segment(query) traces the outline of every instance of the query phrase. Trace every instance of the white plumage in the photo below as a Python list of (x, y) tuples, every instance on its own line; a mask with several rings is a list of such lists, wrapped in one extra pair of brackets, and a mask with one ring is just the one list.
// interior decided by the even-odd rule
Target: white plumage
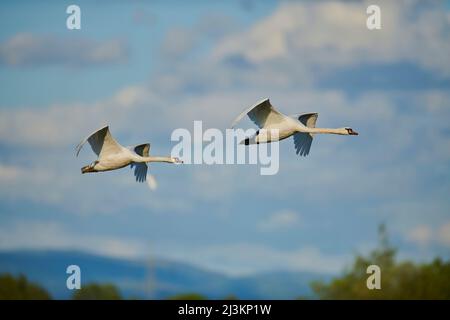
[[(80, 168), (82, 173), (107, 171), (119, 169), (129, 165), (134, 169), (134, 174), (137, 182), (143, 182), (147, 180), (148, 162), (182, 163), (178, 158), (170, 157), (155, 157), (149, 156), (150, 147), (149, 143), (126, 147), (121, 146), (112, 136), (109, 130), (109, 125), (99, 129), (90, 135), (79, 144), (76, 148), (76, 154), (77, 156), (85, 143), (88, 142), (94, 152), (99, 157), (89, 165)], [(156, 181), (154, 178), (148, 186), (156, 188)]]
[[(292, 136), (294, 137), (294, 144), (296, 149), (296, 153), (302, 156), (308, 156), (313, 138), (315, 134), (328, 134), (351, 135), (358, 135), (358, 133), (348, 127), (335, 129), (321, 128), (316, 128), (316, 122), (318, 117), (318, 113), (307, 113), (294, 116), (287, 116), (282, 114), (273, 107), (268, 99), (265, 99), (244, 111), (232, 122), (232, 129), (246, 114), (261, 130), (257, 131), (255, 135), (247, 138), (240, 143), (249, 144), (267, 143), (282, 140)], [(273, 137), (269, 134), (270, 130), (278, 130), (278, 138)]]

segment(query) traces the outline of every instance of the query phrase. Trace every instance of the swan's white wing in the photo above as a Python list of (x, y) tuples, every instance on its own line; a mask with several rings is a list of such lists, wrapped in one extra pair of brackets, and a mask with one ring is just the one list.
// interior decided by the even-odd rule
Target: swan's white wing
[(293, 136), (296, 150), (296, 154), (300, 155), (301, 156), (305, 156), (309, 154), (310, 149), (313, 139), (313, 137), (308, 133), (295, 133)]
[(100, 157), (105, 154), (112, 153), (121, 152), (122, 148), (120, 144), (113, 138), (109, 130), (109, 126), (106, 126), (96, 131), (90, 135), (79, 144), (76, 148), (76, 154), (77, 156), (85, 143), (88, 141), (93, 151)]
[(276, 110), (270, 103), (269, 99), (265, 99), (241, 113), (232, 123), (232, 128), (234, 128), (239, 121), (247, 114), (251, 120), (259, 127), (262, 128), (269, 124), (273, 124), (278, 123), (285, 121), (285, 116)]
[(301, 114), (296, 116), (301, 123), (307, 127), (313, 128), (316, 126), (316, 122), (318, 117), (318, 113), (304, 113), (306, 114)]
[[(134, 173), (137, 182), (142, 182), (146, 181), (147, 177), (148, 165), (145, 163), (140, 163), (132, 162), (129, 166), (133, 169), (134, 167)], [(130, 150), (138, 155), (142, 157), (148, 157), (149, 155), (150, 145), (151, 144), (147, 143), (146, 144), (142, 144), (134, 146), (132, 146), (126, 147)]]
[[(310, 150), (313, 139), (313, 134), (307, 133), (297, 133), (293, 135), (296, 150), (296, 154), (299, 154), (300, 156), (304, 156), (308, 155)], [(316, 122), (318, 117), (318, 113), (307, 113), (294, 116), (296, 118), (306, 127), (314, 128), (316, 126)]]
[(130, 165), (130, 166), (133, 170), (134, 167), (134, 175), (135, 177), (137, 182), (142, 182), (146, 181), (148, 167), (146, 163), (140, 163), (132, 162)]
[(142, 144), (131, 147), (128, 147), (137, 154), (143, 157), (148, 157), (149, 155), (150, 147), (150, 143), (145, 143), (147, 144)]

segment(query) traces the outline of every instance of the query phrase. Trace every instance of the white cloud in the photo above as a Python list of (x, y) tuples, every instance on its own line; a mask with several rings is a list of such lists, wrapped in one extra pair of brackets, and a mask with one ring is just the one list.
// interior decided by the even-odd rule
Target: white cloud
[(417, 244), (422, 247), (427, 247), (432, 244), (436, 244), (445, 247), (450, 248), (450, 222), (445, 222), (438, 227), (434, 228), (432, 226), (424, 224), (415, 227), (408, 231), (406, 235), (406, 239), (412, 242)]
[(199, 265), (234, 276), (238, 276), (262, 272), (267, 272), (275, 270), (298, 271), (302, 271), (333, 274), (340, 272), (351, 259), (351, 255), (341, 255), (325, 254), (316, 248), (306, 246), (291, 250), (280, 250), (263, 245), (247, 243), (237, 243), (226, 245), (207, 245), (200, 247), (195, 247), (188, 251), (177, 248), (164, 249), (164, 252), (169, 258), (180, 261), (185, 261), (195, 265)]
[(122, 41), (116, 39), (102, 42), (90, 40), (82, 38), (64, 37), (47, 36), (28, 33), (19, 33), (2, 43), (0, 43), (0, 63), (13, 66), (59, 65), (77, 66), (90, 65), (98, 65), (124, 62), (128, 59), (128, 54), (126, 44)]
[(448, 222), (440, 226), (437, 232), (437, 241), (441, 244), (449, 248), (450, 248), (450, 222)]
[(25, 199), (43, 203), (54, 204), (61, 204), (66, 200), (66, 196), (65, 192), (70, 184), (69, 181), (64, 179), (64, 174), (47, 167), (40, 167), (27, 165), (21, 166), (4, 164), (0, 163), (0, 189), (2, 196), (10, 199), (14, 199), (17, 201)]
[(198, 40), (195, 33), (188, 29), (179, 27), (181, 28), (174, 28), (168, 31), (161, 48), (162, 54), (166, 57), (174, 58), (178, 58), (182, 57), (190, 52), (195, 46)]
[(177, 60), (188, 57), (196, 48), (204, 44), (205, 41), (212, 39), (216, 40), (221, 38), (226, 34), (238, 29), (239, 24), (231, 17), (220, 13), (208, 12), (208, 15), (202, 16), (198, 19), (194, 25), (190, 27), (174, 27), (168, 30), (162, 43), (161, 48), (161, 52), (166, 59), (173, 60)]
[[(130, 114), (143, 102), (149, 102), (152, 98), (149, 93), (145, 92), (144, 88), (139, 86), (130, 86), (122, 89), (111, 97), (98, 102), (83, 104), (78, 103), (54, 105), (42, 109), (30, 107), (26, 108), (4, 108), (0, 110), (0, 141), (8, 144), (46, 148), (66, 146), (69, 144), (74, 146), (88, 134), (106, 123), (113, 124), (124, 124), (123, 120), (129, 118)], [(120, 130), (120, 127), (111, 130)]]
[(409, 241), (416, 243), (420, 246), (427, 246), (430, 242), (432, 239), (432, 230), (429, 226), (425, 225), (419, 225), (408, 232), (407, 237)]
[(293, 211), (289, 210), (283, 210), (274, 213), (262, 220), (258, 224), (258, 228), (262, 231), (273, 231), (299, 227), (300, 223), (301, 223), (299, 214)]
[(7, 182), (5, 183), (11, 183), (9, 182), (14, 181), (21, 175), (21, 171), (18, 167), (1, 164), (0, 165), (0, 180)]
[[(315, 2), (283, 2), (275, 12), (252, 27), (247, 31), (226, 37), (216, 48), (214, 54), (216, 59), (221, 60), (229, 56), (241, 56), (256, 64), (264, 64), (283, 61), (293, 65), (300, 64), (314, 66), (345, 66), (358, 64), (363, 62), (382, 63), (393, 63), (403, 61), (415, 63), (426, 69), (448, 76), (450, 75), (450, 67), (447, 62), (450, 55), (450, 26), (444, 10), (436, 3), (428, 2), (424, 7), (420, 1), (381, 1), (341, 2), (317, 1)], [(370, 31), (366, 28), (366, 7), (374, 2), (381, 6), (382, 30)], [(420, 12), (416, 7), (420, 5)]]

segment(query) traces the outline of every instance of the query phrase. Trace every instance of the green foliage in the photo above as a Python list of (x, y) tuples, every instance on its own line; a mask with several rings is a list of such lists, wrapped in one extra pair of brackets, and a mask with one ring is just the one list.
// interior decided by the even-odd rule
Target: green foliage
[[(396, 252), (388, 243), (385, 229), (382, 225), (379, 230), (380, 236), (380, 246), (366, 257), (362, 256), (357, 256), (351, 268), (345, 272), (343, 276), (334, 279), (328, 284), (321, 282), (316, 282), (311, 284), (312, 288), (320, 299), (450, 299), (450, 262), (444, 262), (439, 259), (427, 264), (415, 264), (409, 261), (397, 262), (395, 258)], [(377, 265), (381, 268), (381, 289), (369, 290), (366, 285), (367, 278), (371, 275), (366, 273), (367, 267), (372, 264)]]
[(90, 283), (92, 284), (85, 285), (79, 290), (75, 291), (72, 297), (73, 300), (121, 300), (122, 297), (117, 287), (112, 284), (104, 284)]
[(200, 294), (194, 293), (188, 293), (184, 294), (180, 294), (171, 296), (166, 299), (168, 300), (206, 300), (208, 299), (204, 296)]
[(47, 291), (36, 284), (28, 281), (24, 275), (19, 275), (17, 278), (9, 274), (0, 274), (0, 300), (46, 300), (51, 299), (50, 295)]

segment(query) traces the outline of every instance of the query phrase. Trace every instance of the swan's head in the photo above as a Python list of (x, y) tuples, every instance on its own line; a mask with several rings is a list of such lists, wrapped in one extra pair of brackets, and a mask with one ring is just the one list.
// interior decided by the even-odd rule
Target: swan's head
[(358, 135), (358, 133), (351, 128), (347, 127), (343, 129), (347, 130), (346, 131), (346, 134), (349, 135)]
[(172, 159), (173, 163), (177, 164), (181, 164), (184, 162), (182, 160), (176, 157), (173, 157)]
[(81, 172), (82, 174), (92, 172), (94, 172), (94, 170), (90, 165), (86, 165), (88, 166), (85, 166), (81, 168)]
[(95, 161), (89, 165), (85, 166), (81, 168), (81, 172), (82, 174), (92, 172), (97, 172), (96, 168), (95, 170), (95, 166), (97, 163), (97, 161)]

